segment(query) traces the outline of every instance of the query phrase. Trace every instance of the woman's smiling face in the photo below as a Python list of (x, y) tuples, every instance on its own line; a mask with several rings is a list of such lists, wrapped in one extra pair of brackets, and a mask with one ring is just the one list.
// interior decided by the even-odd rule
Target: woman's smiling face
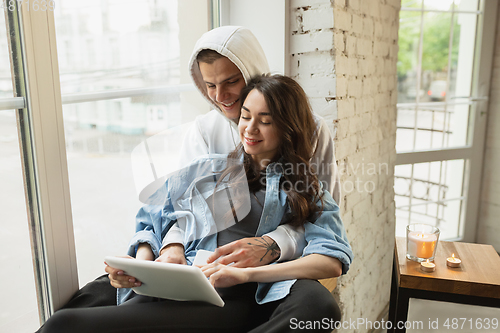
[(252, 156), (253, 162), (264, 168), (277, 153), (281, 142), (278, 131), (273, 122), (270, 111), (266, 103), (263, 95), (257, 90), (253, 89), (247, 96), (241, 108), (241, 114), (238, 127), (239, 128), (240, 138), (246, 153)]

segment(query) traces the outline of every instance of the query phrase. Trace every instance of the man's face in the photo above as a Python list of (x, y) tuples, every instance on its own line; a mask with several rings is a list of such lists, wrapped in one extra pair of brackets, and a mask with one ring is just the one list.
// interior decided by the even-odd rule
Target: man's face
[(246, 84), (242, 74), (236, 66), (226, 56), (218, 59), (211, 64), (200, 62), (199, 67), (202, 76), (207, 88), (208, 95), (219, 107), (223, 111), (227, 118), (231, 119), (237, 123), (240, 115), (241, 110), (240, 93)]

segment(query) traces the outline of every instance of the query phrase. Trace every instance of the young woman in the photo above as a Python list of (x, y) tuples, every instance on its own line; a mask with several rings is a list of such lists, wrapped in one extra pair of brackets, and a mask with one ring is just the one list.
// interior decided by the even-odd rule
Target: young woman
[[(319, 182), (308, 162), (314, 153), (311, 143), (316, 127), (305, 93), (295, 81), (287, 77), (276, 75), (253, 78), (241, 93), (241, 114), (238, 127), (241, 143), (230, 155), (224, 158), (225, 165), (213, 156), (201, 158), (171, 178), (151, 199), (151, 204), (142, 208), (138, 215), (138, 232), (131, 241), (130, 254), (138, 259), (153, 260), (158, 257), (163, 237), (174, 222), (183, 222), (185, 257), (189, 265), (199, 249), (212, 250), (239, 238), (259, 236), (275, 229), (281, 224), (289, 224), (303, 230), (305, 246), (301, 257), (291, 261), (255, 267), (240, 268), (216, 262), (203, 267), (203, 271), (220, 293), (226, 304), (221, 308), (199, 302), (180, 302), (137, 296), (128, 288), (139, 285), (139, 281), (111, 277), (111, 284), (119, 289), (119, 306), (84, 309), (68, 309), (60, 311), (47, 321), (44, 332), (274, 332), (297, 331), (297, 323), (312, 322), (331, 323), (340, 319), (338, 308), (330, 293), (315, 280), (345, 274), (353, 258), (339, 214), (338, 206), (327, 191), (323, 191)], [(233, 189), (243, 183), (248, 186), (250, 204), (249, 211), (240, 222), (237, 217), (239, 208), (246, 204), (236, 196), (230, 211), (236, 222), (228, 227), (221, 227), (221, 216), (213, 202), (218, 195), (228, 190), (241, 194), (241, 188)], [(333, 325), (315, 325), (319, 333), (333, 330)], [(243, 161), (243, 174), (240, 165), (231, 162)]]

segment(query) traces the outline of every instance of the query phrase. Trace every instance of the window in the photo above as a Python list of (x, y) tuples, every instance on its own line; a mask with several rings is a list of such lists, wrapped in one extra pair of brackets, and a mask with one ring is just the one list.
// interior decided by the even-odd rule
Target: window
[[(178, 127), (193, 120), (195, 116), (208, 111), (208, 106), (181, 75), (180, 53), (182, 48), (192, 48), (194, 44), (183, 45), (182, 35), (195, 41), (202, 33), (198, 30), (188, 30), (179, 24), (179, 19), (188, 17), (186, 10), (177, 0), (157, 1), (68, 1), (58, 4), (55, 14), (57, 46), (61, 49), (68, 46), (65, 41), (71, 41), (72, 50), (58, 55), (70, 189), (79, 281), (80, 287), (104, 273), (103, 265), (98, 265), (106, 255), (126, 253), (126, 246), (135, 229), (134, 217), (141, 205), (138, 195), (142, 188), (135, 180), (140, 172), (133, 169), (135, 162), (131, 160), (141, 154), (133, 154), (144, 143), (158, 135), (162, 137), (161, 144), (154, 147), (156, 152), (168, 156), (178, 154), (167, 141), (177, 139), (168, 135)], [(198, 108), (190, 106), (186, 101), (187, 96), (203, 106)], [(198, 8), (200, 15), (208, 15), (206, 5)], [(168, 108), (173, 116), (164, 117), (163, 108)], [(66, 54), (78, 55), (74, 61), (65, 58)], [(185, 89), (185, 93), (179, 92), (179, 88)], [(204, 31), (209, 30), (206, 23)]]
[(441, 229), (441, 238), (474, 241), (482, 159), (485, 125), (485, 112), (491, 64), (487, 45), (492, 43), (493, 33), (482, 27), (493, 26), (494, 22), (487, 13), (492, 10), (488, 1), (470, 0), (403, 0), (400, 15), (398, 68), (398, 81), (397, 156), (395, 174), (396, 234), (403, 237), (407, 223), (421, 222), (435, 225)]
[[(12, 291), (25, 290), (33, 299), (23, 298), (22, 308), (12, 302), (17, 297), (7, 297), (9, 304), (2, 304), (0, 328), (20, 332), (20, 321), (30, 333), (37, 327), (37, 294), (40, 317), (42, 321), (66, 301), (78, 287), (104, 273), (101, 263), (105, 255), (122, 254), (134, 229), (134, 217), (139, 206), (138, 193), (144, 185), (134, 171), (137, 164), (134, 158), (145, 158), (140, 149), (148, 141), (162, 156), (174, 159), (182, 129), (199, 114), (209, 111), (209, 106), (192, 87), (186, 68), (194, 44), (201, 34), (209, 29), (209, 2), (183, 0), (153, 1), (68, 1), (56, 3), (50, 10), (29, 11), (15, 2), (14, 10), (6, 12), (12, 32), (13, 68), (17, 86), (14, 99), (9, 67), (0, 67), (0, 148), (2, 152), (2, 186), (0, 194), (12, 211), (2, 210), (2, 220), (15, 220), (11, 227), (3, 228), (3, 232), (16, 234), (16, 262), (7, 256), (1, 263), (13, 269), (16, 284), (3, 280), (5, 285), (20, 286)], [(0, 61), (9, 64), (7, 40), (0, 40)], [(28, 207), (24, 207), (22, 175), (19, 156), (24, 156), (23, 167)], [(31, 273), (31, 251), (35, 258), (35, 275)], [(20, 129), (21, 155), (19, 151), (16, 125)], [(16, 124), (15, 108), (24, 119)], [(32, 246), (28, 242), (28, 230), (31, 230)], [(147, 115), (151, 110), (155, 116), (152, 122)], [(2, 17), (1, 30), (7, 26)], [(9, 170), (15, 167), (17, 175)]]

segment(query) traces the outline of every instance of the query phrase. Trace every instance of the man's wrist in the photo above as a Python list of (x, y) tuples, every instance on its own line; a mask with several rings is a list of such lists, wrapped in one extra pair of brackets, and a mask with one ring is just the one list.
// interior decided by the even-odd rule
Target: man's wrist
[[(277, 243), (274, 239), (268, 236), (261, 236), (264, 241), (266, 245), (266, 251), (267, 249), (265, 256), (267, 255), (271, 257), (271, 259), (268, 263), (273, 263), (274, 262), (280, 258), (281, 252), (280, 248)], [(264, 259), (263, 257), (261, 260)]]

